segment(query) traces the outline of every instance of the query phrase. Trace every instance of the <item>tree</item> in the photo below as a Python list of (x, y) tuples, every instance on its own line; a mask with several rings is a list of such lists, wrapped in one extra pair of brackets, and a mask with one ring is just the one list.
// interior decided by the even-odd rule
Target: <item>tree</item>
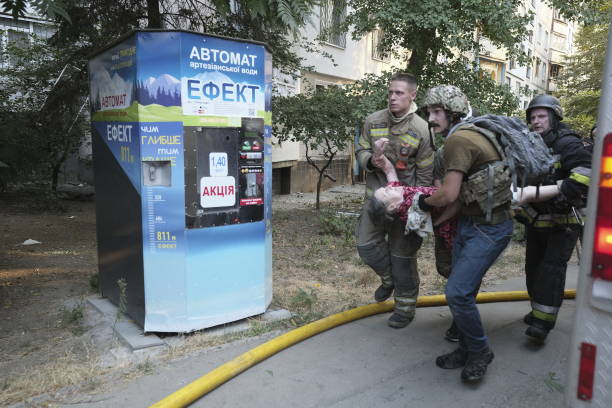
[[(1, 160), (24, 177), (37, 177), (44, 173), (53, 189), (57, 184), (57, 175), (63, 162), (77, 146), (81, 122), (78, 115), (89, 92), (87, 70), (87, 57), (130, 30), (144, 27), (189, 29), (218, 35), (266, 41), (273, 52), (275, 66), (285, 72), (293, 74), (302, 68), (302, 60), (292, 51), (290, 35), (306, 24), (316, 0), (239, 0), (235, 1), (221, 0), (210, 1), (187, 0), (91, 0), (85, 1), (42, 0), (30, 2), (38, 11), (56, 19), (57, 32), (46, 41), (37, 41), (33, 48), (8, 47), (3, 57), (21, 60), (14, 70), (11, 66), (4, 70), (0, 92), (0, 114), (11, 118), (0, 124)], [(11, 12), (17, 18), (24, 15), (27, 2), (20, 0), (0, 0), (3, 10)], [(61, 81), (54, 83), (60, 72), (64, 72)], [(55, 7), (62, 7), (63, 13), (54, 12)]]
[(79, 147), (85, 119), (81, 114), (84, 107), (85, 97), (78, 101), (65, 98), (66, 80), (75, 68), (69, 65), (63, 65), (63, 59), (56, 49), (48, 47), (45, 41), (34, 37), (26, 48), (21, 44), (9, 44), (2, 52), (2, 60), (6, 62), (0, 70), (0, 111), (5, 120), (0, 121), (0, 157), (9, 164), (14, 174), (39, 180), (50, 180), (52, 191), (56, 189), (60, 169), (67, 157)]
[[(320, 192), (323, 178), (327, 177), (334, 181), (326, 172), (336, 155), (347, 148), (352, 142), (356, 126), (359, 119), (354, 108), (357, 101), (352, 93), (340, 87), (332, 86), (325, 88), (286, 97), (277, 97), (273, 99), (273, 115), (274, 119), (273, 132), (280, 142), (289, 140), (303, 143), (306, 148), (306, 160), (318, 173), (316, 193), (316, 209), (320, 209)], [(317, 156), (324, 158), (322, 164), (316, 161)]]
[(285, 74), (294, 75), (302, 69), (304, 61), (293, 51), (297, 48), (302, 48), (326, 55), (317, 44), (307, 40), (299, 35), (299, 31), (311, 22), (310, 17), (313, 13), (314, 7), (318, 4), (318, 0), (215, 0), (211, 1), (203, 0), (169, 0), (160, 2), (165, 16), (164, 26), (171, 28), (182, 28), (207, 33), (266, 42), (272, 51), (274, 67)]
[(0, 6), (2, 6), (2, 11), (6, 13), (10, 13), (14, 19), (17, 19), (25, 16), (26, 10), (29, 4), (39, 15), (55, 19), (56, 17), (60, 17), (70, 21), (70, 19), (66, 11), (65, 0), (37, 0), (33, 1), (19, 0), (0, 0)]
[[(521, 15), (519, 11), (524, 0), (473, 0), (468, 2), (451, 0), (416, 0), (406, 1), (384, 0), (375, 1), (363, 0), (348, 0), (352, 10), (347, 19), (345, 29), (352, 27), (353, 38), (357, 39), (377, 28), (381, 30), (383, 34), (380, 46), (382, 53), (390, 53), (398, 49), (410, 51), (405, 70), (419, 76), (426, 66), (437, 65), (440, 57), (451, 58), (458, 54), (467, 55), (474, 55), (480, 50), (482, 37), (488, 39), (493, 45), (506, 50), (508, 57), (516, 57), (519, 62), (526, 62), (526, 56), (520, 46), (521, 41), (529, 34), (528, 24), (532, 19), (532, 13), (528, 10)], [(547, 2), (557, 8), (565, 17), (584, 20), (593, 19), (604, 0), (583, 0), (572, 2), (557, 0), (547, 0)]]
[(567, 59), (567, 63), (560, 77), (560, 88), (559, 95), (565, 109), (566, 122), (584, 135), (588, 135), (590, 129), (596, 122), (597, 112), (600, 98), (603, 75), (604, 61), (609, 31), (609, 24), (584, 25), (575, 38), (576, 53)]
[(382, 29), (383, 34), (380, 46), (382, 52), (390, 53), (394, 49), (400, 48), (411, 52), (405, 70), (419, 76), (425, 66), (436, 65), (439, 57), (453, 58), (457, 53), (475, 53), (480, 47), (480, 37), (485, 36), (495, 45), (509, 50), (510, 55), (520, 55), (519, 43), (528, 33), (527, 24), (531, 18), (530, 14), (519, 15), (515, 12), (522, 3), (522, 0), (480, 0), (472, 1), (467, 5), (463, 2), (448, 0), (424, 0), (399, 2), (392, 0), (382, 0), (374, 2), (366, 0), (349, 0), (352, 10), (346, 23), (353, 26), (353, 38), (359, 38), (376, 28)]
[[(473, 109), (482, 114), (488, 113), (509, 115), (514, 114), (519, 100), (506, 85), (500, 85), (490, 78), (481, 76), (480, 72), (465, 59), (460, 58), (443, 65), (434, 65), (425, 67), (419, 79), (419, 85), (416, 102), (418, 106), (428, 89), (436, 85), (445, 84), (455, 85), (464, 91)], [(368, 114), (387, 107), (387, 86), (393, 72), (386, 72), (379, 76), (368, 74), (361, 80), (356, 82), (350, 89), (359, 102), (355, 107), (355, 115), (363, 119)]]

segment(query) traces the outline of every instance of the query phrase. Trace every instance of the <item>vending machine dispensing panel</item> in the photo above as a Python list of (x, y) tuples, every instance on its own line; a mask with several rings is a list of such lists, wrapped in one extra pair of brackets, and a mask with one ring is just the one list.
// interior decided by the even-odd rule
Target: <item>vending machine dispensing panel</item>
[(188, 229), (209, 227), (258, 221), (263, 220), (264, 188), (264, 157), (263, 120), (258, 118), (242, 118), (242, 128), (185, 127), (185, 201), (186, 225)]

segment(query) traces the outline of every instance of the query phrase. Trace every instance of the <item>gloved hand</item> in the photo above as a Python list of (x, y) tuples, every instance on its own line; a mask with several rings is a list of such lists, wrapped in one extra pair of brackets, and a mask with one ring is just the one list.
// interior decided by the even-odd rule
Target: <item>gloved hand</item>
[(432, 208), (434, 207), (428, 204), (423, 201), (427, 198), (431, 196), (427, 194), (418, 194), (418, 198), (417, 200), (417, 195), (414, 196), (413, 201), (416, 201), (418, 207), (420, 211), (427, 212), (431, 212)]

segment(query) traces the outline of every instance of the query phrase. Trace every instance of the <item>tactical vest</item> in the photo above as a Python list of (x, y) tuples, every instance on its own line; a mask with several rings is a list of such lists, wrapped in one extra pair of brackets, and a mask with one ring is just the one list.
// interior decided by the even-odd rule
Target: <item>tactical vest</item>
[(476, 202), (479, 208), (485, 215), (485, 222), (492, 222), (492, 213), (494, 209), (510, 202), (512, 197), (511, 188), (511, 173), (505, 161), (505, 156), (501, 147), (494, 133), (485, 129), (480, 128), (470, 124), (466, 124), (459, 128), (475, 131), (484, 136), (493, 146), (502, 159), (498, 161), (491, 162), (479, 167), (474, 171), (467, 175), (462, 184), (459, 197), (462, 204), (466, 206)]

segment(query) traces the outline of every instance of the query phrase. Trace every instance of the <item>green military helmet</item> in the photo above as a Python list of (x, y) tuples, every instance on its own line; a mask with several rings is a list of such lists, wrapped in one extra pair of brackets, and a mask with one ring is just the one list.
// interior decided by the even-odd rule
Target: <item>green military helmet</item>
[(468, 100), (464, 93), (463, 93), (458, 87), (451, 85), (441, 85), (429, 89), (423, 101), (423, 106), (440, 105), (447, 111), (458, 113), (461, 116), (465, 116), (470, 112), (470, 108)]
[(560, 102), (555, 96), (544, 94), (540, 94), (542, 95), (538, 95), (531, 100), (526, 110), (526, 122), (530, 124), (530, 114), (531, 110), (538, 108), (543, 108), (550, 109), (557, 116), (558, 120), (563, 120), (563, 110)]

